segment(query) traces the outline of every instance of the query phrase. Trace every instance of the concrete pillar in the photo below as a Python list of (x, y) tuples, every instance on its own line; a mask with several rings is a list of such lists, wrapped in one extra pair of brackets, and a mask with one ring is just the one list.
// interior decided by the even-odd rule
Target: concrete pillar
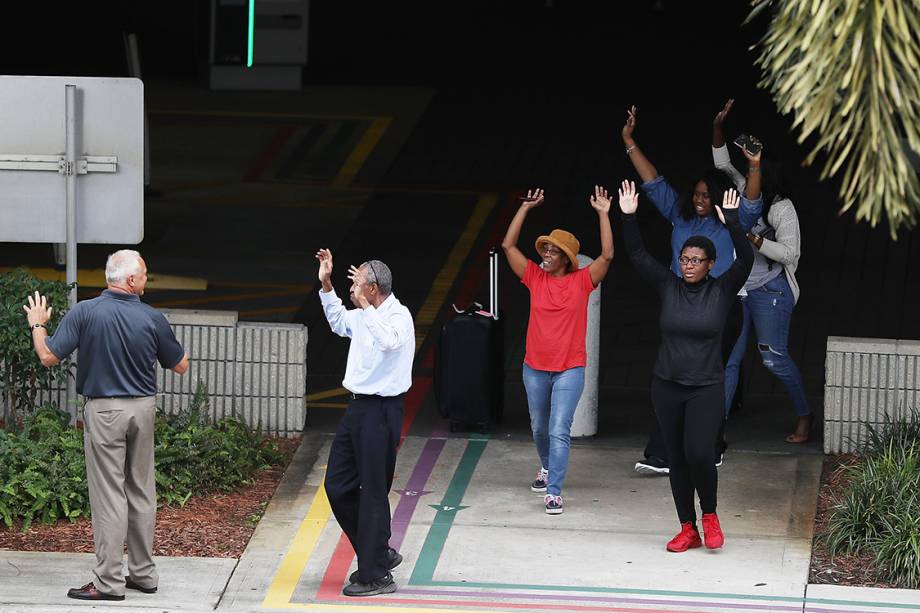
[[(601, 284), (589, 296), (586, 342), (587, 358), (584, 390), (577, 406), (572, 425), (571, 434), (572, 438), (581, 438), (593, 436), (597, 433), (598, 386), (600, 330)], [(577, 257), (580, 269), (593, 263), (593, 258), (580, 254)]]

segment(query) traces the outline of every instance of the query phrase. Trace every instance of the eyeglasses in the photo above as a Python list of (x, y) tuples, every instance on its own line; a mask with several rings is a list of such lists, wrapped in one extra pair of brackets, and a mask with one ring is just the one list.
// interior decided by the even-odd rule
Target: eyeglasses
[[(373, 280), (366, 279), (366, 283), (379, 285), (378, 281), (378, 277), (374, 266), (371, 261), (368, 261), (367, 264), (373, 276)], [(365, 277), (366, 278), (366, 274)]]
[(554, 256), (560, 256), (563, 252), (559, 249), (555, 247), (548, 243), (544, 243), (541, 247), (540, 252)]
[(707, 257), (702, 258), (696, 257), (679, 256), (678, 260), (680, 264), (685, 266), (689, 264), (695, 266), (699, 266), (703, 262), (711, 259)]

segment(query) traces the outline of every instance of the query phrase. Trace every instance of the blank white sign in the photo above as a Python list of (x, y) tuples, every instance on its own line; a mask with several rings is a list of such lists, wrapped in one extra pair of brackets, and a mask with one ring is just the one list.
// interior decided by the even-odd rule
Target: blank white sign
[[(81, 243), (108, 243), (137, 244), (143, 239), (143, 141), (144, 137), (143, 84), (139, 79), (123, 78), (0, 76), (0, 154), (25, 154), (44, 155), (63, 154), (65, 150), (65, 85), (76, 85), (77, 159), (87, 156), (117, 156), (116, 173), (90, 173), (77, 176), (77, 241)], [(52, 171), (0, 170), (0, 242), (66, 243), (65, 176)]]

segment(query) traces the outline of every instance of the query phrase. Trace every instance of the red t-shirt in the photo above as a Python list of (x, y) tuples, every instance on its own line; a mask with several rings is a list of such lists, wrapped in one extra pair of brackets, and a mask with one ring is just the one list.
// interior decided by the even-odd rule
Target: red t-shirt
[(522, 282), (530, 291), (530, 313), (526, 340), (525, 363), (533, 369), (554, 372), (559, 372), (572, 368), (586, 365), (586, 342), (587, 308), (590, 294), (595, 287), (591, 279), (589, 268), (585, 267), (560, 277), (552, 277), (532, 261), (528, 260)]

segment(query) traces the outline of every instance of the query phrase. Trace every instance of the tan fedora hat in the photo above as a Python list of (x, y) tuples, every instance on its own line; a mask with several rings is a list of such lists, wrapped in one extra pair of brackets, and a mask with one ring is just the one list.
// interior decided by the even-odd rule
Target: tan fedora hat
[(569, 266), (570, 270), (578, 270), (577, 254), (580, 249), (580, 243), (576, 237), (571, 233), (567, 231), (559, 229), (555, 229), (548, 235), (543, 235), (537, 238), (535, 242), (535, 246), (538, 254), (542, 256), (541, 247), (544, 243), (549, 243), (557, 247), (565, 253), (569, 260)]

